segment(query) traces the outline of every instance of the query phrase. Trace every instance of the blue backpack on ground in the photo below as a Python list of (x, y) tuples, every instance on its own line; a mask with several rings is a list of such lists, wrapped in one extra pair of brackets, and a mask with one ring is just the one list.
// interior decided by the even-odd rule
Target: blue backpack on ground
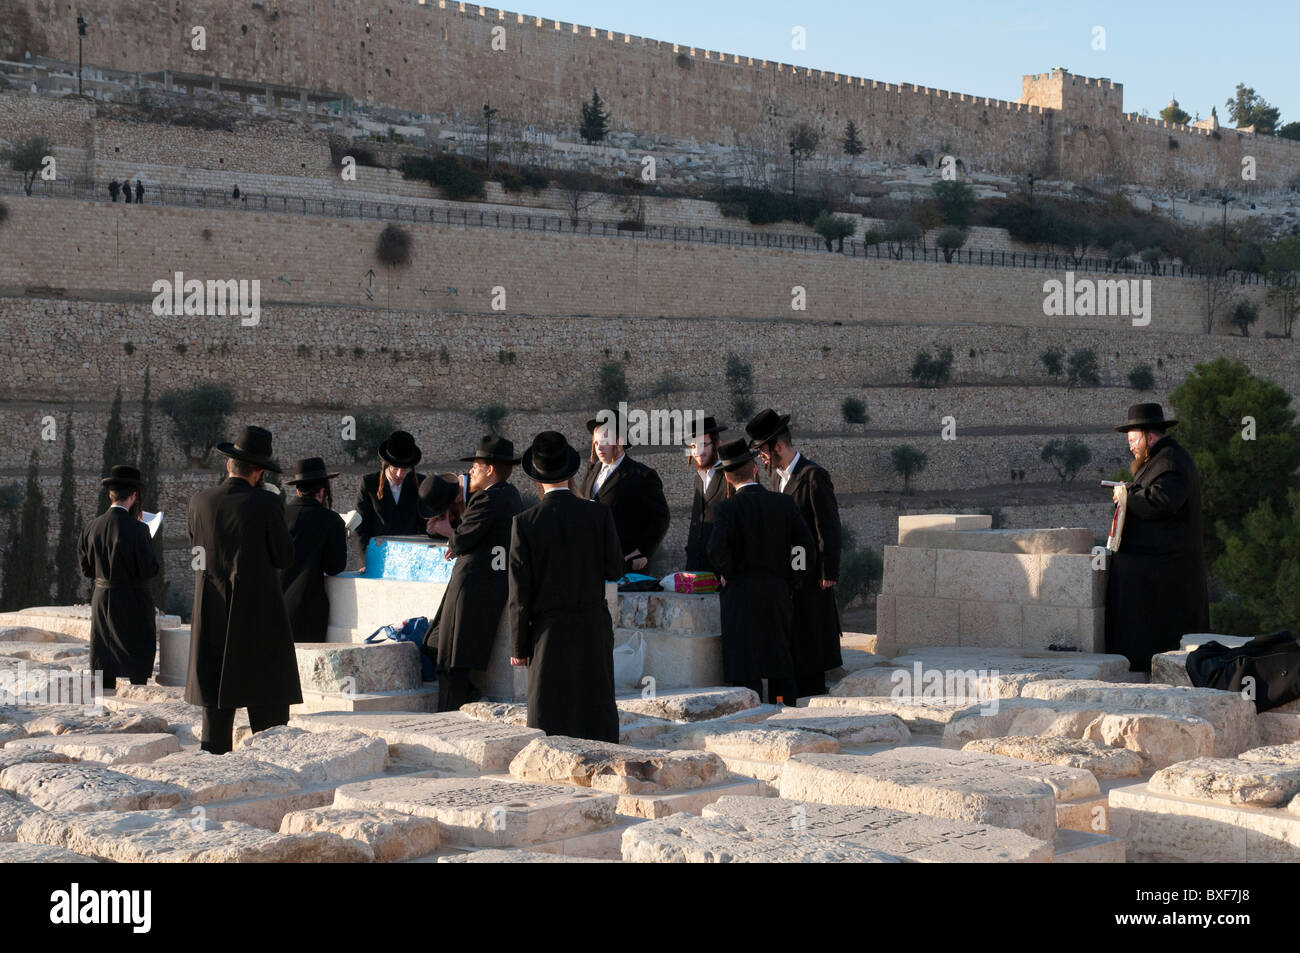
[(412, 617), (397, 625), (382, 626), (364, 640), (365, 645), (385, 641), (411, 642), (415, 644), (420, 654), (423, 681), (433, 681), (436, 677), (433, 658), (425, 651), (424, 643), (425, 637), (430, 627), (430, 620), (425, 617)]

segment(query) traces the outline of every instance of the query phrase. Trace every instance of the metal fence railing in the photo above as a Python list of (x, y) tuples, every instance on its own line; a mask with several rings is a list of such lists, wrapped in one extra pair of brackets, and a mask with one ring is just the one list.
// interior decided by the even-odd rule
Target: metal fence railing
[[(500, 228), (588, 236), (828, 253), (827, 241), (816, 235), (751, 231), (671, 225), (647, 225), (631, 229), (624, 223), (580, 218), (542, 211), (508, 213), (442, 206), (241, 192), (239, 198), (220, 190), (177, 186), (151, 185), (145, 191), (143, 204), (281, 213), (370, 220)], [(1112, 274), (1190, 278), (1205, 277), (1205, 273), (1182, 264), (1148, 263), (1061, 254), (1035, 253), (963, 247), (947, 257), (942, 249), (929, 245), (870, 244), (848, 238), (841, 245), (836, 241), (833, 253), (856, 258)], [(46, 181), (36, 178), (32, 196), (110, 202), (108, 183), (71, 179)], [(1261, 285), (1270, 283), (1263, 274), (1228, 270), (1225, 274), (1233, 284)], [(0, 172), (0, 194), (24, 191), (19, 174)]]

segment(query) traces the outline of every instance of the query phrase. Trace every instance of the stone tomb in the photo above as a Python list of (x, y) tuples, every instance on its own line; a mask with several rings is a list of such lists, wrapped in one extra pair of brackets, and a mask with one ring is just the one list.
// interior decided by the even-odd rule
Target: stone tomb
[(381, 809), (432, 818), (438, 821), (441, 844), (456, 846), (497, 847), (526, 846), (562, 840), (606, 829), (614, 823), (617, 796), (571, 786), (517, 782), (484, 778), (446, 778), (394, 777), (347, 784), (336, 790), (334, 807), (363, 810)]
[(1087, 652), (1101, 652), (1104, 641), (1105, 571), (1092, 569), (1093, 531), (1081, 528), (1004, 530), (958, 528), (955, 515), (928, 514), (932, 527), (900, 525), (900, 545), (884, 548), (884, 575), (877, 605), (879, 653), (890, 655), (915, 646), (1001, 647), (1041, 650), (1057, 645)]
[(1057, 802), (1077, 802), (1101, 796), (1095, 777), (1087, 771), (968, 752), (958, 752), (910, 746), (865, 756), (811, 754), (795, 756), (784, 764), (778, 789), (782, 798), (832, 804), (888, 807), (898, 810), (1017, 829), (1046, 842), (1052, 840), (1057, 829)]

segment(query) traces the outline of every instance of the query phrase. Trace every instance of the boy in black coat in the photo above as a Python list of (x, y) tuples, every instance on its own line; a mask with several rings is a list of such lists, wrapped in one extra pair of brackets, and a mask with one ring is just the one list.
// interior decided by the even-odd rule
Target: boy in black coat
[(144, 485), (136, 467), (114, 465), (109, 476), (100, 481), (109, 490), (110, 508), (85, 526), (80, 536), (78, 550), (82, 575), (94, 579), (90, 648), (90, 671), (102, 671), (104, 688), (113, 689), (119, 677), (128, 678), (132, 684), (144, 685), (152, 673), (156, 651), (156, 628), (155, 609), (147, 581), (158, 575), (159, 567), (149, 529), (140, 520), (140, 492)]
[(346, 528), (340, 515), (333, 511), (329, 482), (339, 474), (327, 472), (322, 457), (299, 460), (295, 478), (286, 482), (297, 489), (296, 495), (288, 500), (285, 507), (286, 524), (294, 547), (294, 562), (282, 573), (281, 586), (295, 642), (323, 642), (327, 640), (329, 602), (324, 583), (324, 576), (338, 574), (346, 568), (347, 552)]

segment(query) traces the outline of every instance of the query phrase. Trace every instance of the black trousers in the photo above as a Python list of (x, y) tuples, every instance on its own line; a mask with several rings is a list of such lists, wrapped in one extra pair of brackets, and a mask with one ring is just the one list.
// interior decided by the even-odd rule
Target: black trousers
[[(786, 706), (794, 707), (797, 700), (795, 683), (793, 679), (768, 679), (768, 704), (777, 704), (780, 698), (780, 703)], [(744, 687), (749, 688), (757, 694), (761, 700), (763, 696), (761, 679), (756, 681), (731, 683), (736, 687)]]
[[(204, 706), (202, 720), (201, 750), (216, 754), (230, 753), (233, 746), (233, 723), (236, 710)], [(275, 726), (287, 724), (289, 719), (289, 704), (249, 706), (248, 710), (251, 729), (255, 733)]]
[(458, 711), (460, 707), (468, 702), (471, 689), (469, 675), (471, 670), (461, 667), (455, 667), (447, 669), (438, 668), (438, 712)]

